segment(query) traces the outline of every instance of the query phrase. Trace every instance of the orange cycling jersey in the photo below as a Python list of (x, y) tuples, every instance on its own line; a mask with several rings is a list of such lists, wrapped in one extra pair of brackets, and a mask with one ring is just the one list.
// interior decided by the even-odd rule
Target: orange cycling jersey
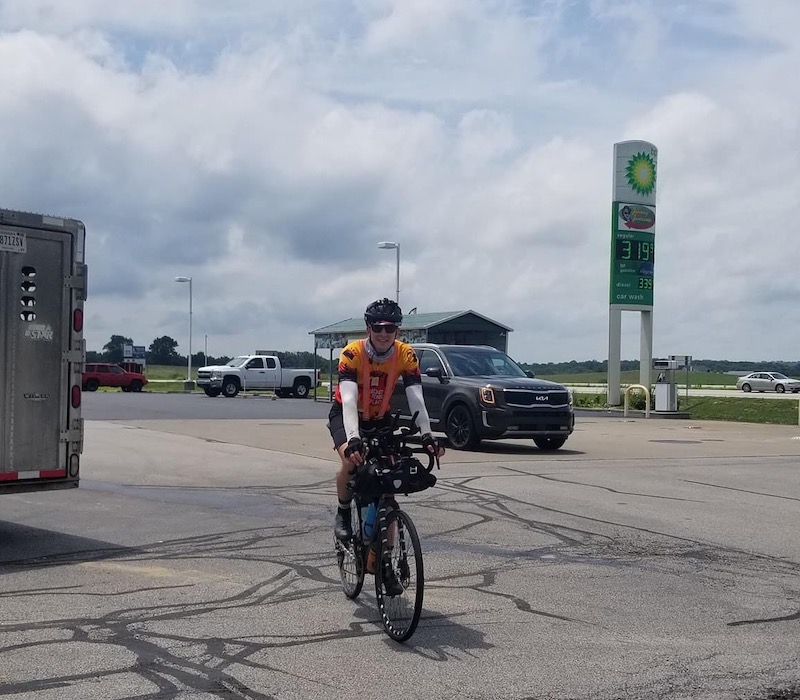
[[(339, 381), (346, 380), (358, 382), (359, 390), (359, 411), (361, 419), (370, 420), (383, 417), (388, 412), (390, 399), (398, 379), (402, 377), (405, 386), (421, 382), (419, 363), (413, 348), (405, 343), (395, 340), (393, 353), (386, 361), (378, 362), (371, 360), (365, 348), (366, 339), (349, 343), (341, 353), (338, 369)], [(335, 400), (342, 403), (338, 385), (335, 394)]]

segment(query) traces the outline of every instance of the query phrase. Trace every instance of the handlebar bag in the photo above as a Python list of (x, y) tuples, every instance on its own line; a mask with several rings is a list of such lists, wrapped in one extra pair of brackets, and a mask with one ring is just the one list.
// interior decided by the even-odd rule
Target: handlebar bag
[(371, 498), (378, 497), (383, 494), (394, 494), (401, 493), (405, 495), (425, 490), (435, 485), (436, 481), (436, 476), (425, 469), (419, 460), (413, 457), (402, 457), (392, 468), (384, 469), (371, 460), (358, 470), (355, 486), (364, 497)]

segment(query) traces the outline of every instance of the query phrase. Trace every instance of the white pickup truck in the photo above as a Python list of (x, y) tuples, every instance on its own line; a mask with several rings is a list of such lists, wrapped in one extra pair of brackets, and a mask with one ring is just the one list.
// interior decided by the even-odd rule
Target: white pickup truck
[(265, 389), (274, 391), (275, 395), (282, 398), (291, 395), (297, 398), (306, 398), (312, 387), (318, 387), (320, 370), (282, 368), (279, 358), (274, 355), (247, 355), (233, 358), (225, 365), (199, 367), (197, 374), (197, 385), (203, 389), (207, 396), (216, 397), (221, 394), (225, 397), (235, 397), (240, 391), (261, 390)]

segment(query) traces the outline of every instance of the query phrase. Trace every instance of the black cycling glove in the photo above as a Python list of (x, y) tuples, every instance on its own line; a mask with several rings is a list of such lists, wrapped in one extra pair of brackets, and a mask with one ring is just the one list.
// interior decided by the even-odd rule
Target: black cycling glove
[[(425, 433), (421, 438), (421, 443), (423, 448), (434, 455), (438, 453), (438, 442), (434, 439), (430, 433)], [(430, 450), (429, 447), (433, 447), (433, 450)]]
[(348, 441), (348, 445), (345, 451), (345, 457), (349, 458), (353, 454), (357, 452), (363, 454), (365, 451), (365, 445), (363, 441), (360, 437), (353, 437)]

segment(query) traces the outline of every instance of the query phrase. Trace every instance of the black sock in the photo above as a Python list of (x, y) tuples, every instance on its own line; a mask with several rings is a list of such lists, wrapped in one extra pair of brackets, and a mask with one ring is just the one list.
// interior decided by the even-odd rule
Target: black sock
[(351, 505), (351, 500), (343, 501), (338, 498), (338, 508), (340, 512), (345, 512), (350, 513)]

